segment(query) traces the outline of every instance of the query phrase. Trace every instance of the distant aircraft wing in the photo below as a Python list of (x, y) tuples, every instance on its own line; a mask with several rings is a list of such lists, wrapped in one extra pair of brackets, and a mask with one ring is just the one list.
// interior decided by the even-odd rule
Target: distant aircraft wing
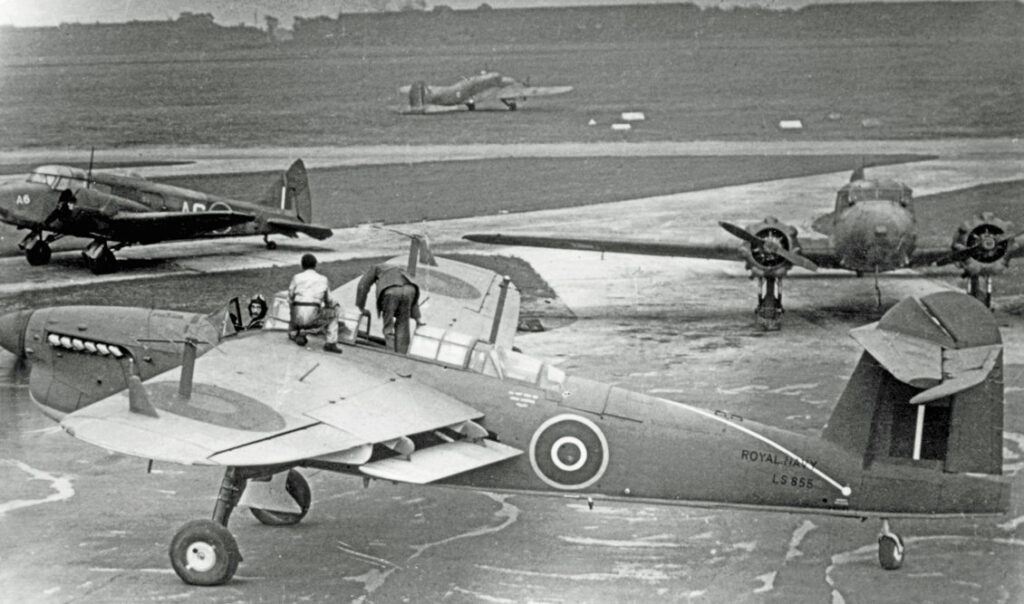
[(405, 115), (416, 115), (446, 113), (466, 110), (465, 105), (441, 105), (429, 104), (419, 107), (412, 107), (408, 105), (393, 107), (393, 111)]
[(94, 219), (101, 224), (105, 223), (107, 227), (103, 231), (112, 239), (123, 241), (153, 242), (176, 239), (183, 239), (201, 235), (255, 220), (255, 216), (250, 214), (230, 211), (208, 211), (206, 212), (122, 212), (110, 217), (98, 217)]
[[(195, 380), (188, 398), (179, 396), (180, 367), (66, 416), (61, 424), (69, 433), (91, 444), (129, 455), (191, 465), (270, 466), (317, 458), (356, 466), (366, 475), (417, 483), (433, 481), (519, 455), (522, 451), (486, 438), (487, 432), (474, 422), (483, 413), (414, 379), (415, 375), (399, 375), (363, 361), (297, 347), (280, 331), (268, 331), (227, 340), (197, 360), (194, 367)], [(409, 436), (444, 429), (473, 438), (464, 440), (448, 439), (417, 449)], [(389, 458), (370, 460), (375, 444), (402, 456), (402, 464), (386, 463)]]
[(513, 245), (589, 251), (608, 252), (663, 256), (691, 257), (724, 260), (742, 260), (738, 245), (730, 243), (691, 244), (687, 243), (651, 241), (617, 238), (590, 238), (521, 234), (467, 234), (463, 238), (471, 241), (502, 245)]
[(281, 218), (273, 217), (266, 220), (267, 224), (279, 232), (293, 237), (300, 232), (319, 240), (327, 239), (333, 235), (333, 231), (329, 228), (303, 222), (286, 218)]
[(520, 99), (539, 96), (550, 96), (568, 93), (573, 90), (573, 86), (552, 86), (546, 87), (520, 86), (512, 85), (514, 86), (497, 87), (488, 89), (476, 95), (476, 100), (493, 99)]
[[(701, 243), (671, 242), (617, 238), (591, 238), (521, 234), (467, 234), (463, 238), (471, 241), (494, 244), (620, 253), (676, 257), (685, 257), (716, 260), (744, 261), (742, 246), (747, 244), (721, 243)], [(801, 255), (809, 259), (821, 267), (839, 267), (838, 262), (825, 240), (810, 240), (801, 243)]]

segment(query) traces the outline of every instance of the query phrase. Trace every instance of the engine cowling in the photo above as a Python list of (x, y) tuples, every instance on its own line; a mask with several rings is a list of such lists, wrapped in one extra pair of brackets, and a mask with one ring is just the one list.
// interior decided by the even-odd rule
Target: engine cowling
[(990, 212), (984, 212), (966, 221), (959, 226), (952, 244), (952, 251), (959, 257), (957, 263), (964, 271), (967, 276), (987, 276), (996, 274), (1005, 269), (1009, 262), (1009, 255), (1017, 246), (1014, 236), (1014, 226), (1011, 222), (1000, 219)]
[(750, 242), (743, 244), (741, 248), (748, 269), (755, 275), (761, 277), (780, 277), (786, 274), (793, 264), (777, 253), (773, 252), (773, 248), (780, 248), (796, 253), (801, 252), (797, 236), (798, 232), (794, 226), (781, 222), (774, 217), (769, 216), (760, 222), (746, 226), (747, 232), (763, 241), (762, 246)]

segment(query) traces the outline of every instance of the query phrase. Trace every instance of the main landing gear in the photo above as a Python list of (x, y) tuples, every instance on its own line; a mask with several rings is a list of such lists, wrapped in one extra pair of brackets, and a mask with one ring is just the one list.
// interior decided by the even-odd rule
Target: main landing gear
[(991, 309), (992, 287), (992, 280), (990, 275), (969, 274), (965, 274), (968, 280), (967, 289), (967, 293), (982, 302), (986, 307)]
[(759, 287), (758, 304), (755, 310), (759, 326), (766, 331), (772, 331), (779, 330), (781, 325), (781, 318), (783, 310), (780, 278), (772, 276), (764, 276), (759, 278)]
[(888, 519), (882, 519), (882, 525), (878, 539), (878, 557), (881, 567), (886, 570), (895, 570), (901, 568), (905, 555), (905, 548), (903, 540), (899, 535), (891, 531)]
[(502, 101), (510, 111), (517, 111), (517, 103), (515, 99), (502, 99)]
[(26, 258), (29, 264), (33, 266), (37, 266), (44, 265), (49, 263), (52, 255), (52, 251), (49, 244), (62, 237), (61, 235), (53, 234), (43, 239), (42, 233), (34, 230), (19, 243), (19, 248), (25, 252)]
[(275, 241), (269, 240), (269, 236), (264, 233), (263, 238), (265, 245), (268, 250), (273, 250), (277, 249), (277, 244)]
[(475, 101), (473, 100), (468, 100), (465, 104), (468, 110), (473, 112), (476, 108)]
[[(185, 583), (204, 586), (220, 585), (232, 579), (242, 558), (237, 542), (227, 526), (231, 513), (238, 504), (249, 480), (259, 480), (267, 474), (266, 468), (249, 468), (229, 467), (225, 472), (211, 520), (194, 520), (183, 525), (170, 542), (169, 555), (173, 569)], [(272, 526), (294, 525), (301, 521), (309, 510), (311, 499), (309, 485), (301, 474), (293, 469), (289, 469), (286, 478), (286, 491), (300, 511), (296, 512), (273, 511), (251, 507), (252, 514), (262, 523)]]
[(104, 274), (113, 272), (117, 270), (117, 261), (112, 251), (108, 246), (106, 241), (100, 239), (96, 239), (85, 248), (82, 253), (90, 270), (95, 274)]

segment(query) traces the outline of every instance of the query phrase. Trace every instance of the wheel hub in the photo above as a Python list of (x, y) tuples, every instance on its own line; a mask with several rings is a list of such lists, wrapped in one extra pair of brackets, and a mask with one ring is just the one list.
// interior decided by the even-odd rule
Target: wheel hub
[(216, 565), (217, 559), (216, 549), (211, 544), (202, 541), (198, 541), (189, 545), (186, 552), (186, 568), (196, 572), (208, 572)]

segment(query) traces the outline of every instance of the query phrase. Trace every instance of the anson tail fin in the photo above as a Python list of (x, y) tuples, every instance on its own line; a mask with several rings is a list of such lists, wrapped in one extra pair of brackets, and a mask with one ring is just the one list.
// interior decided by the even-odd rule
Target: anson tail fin
[(862, 456), (865, 469), (877, 462), (922, 464), (940, 467), (944, 472), (1002, 474), (1003, 384), (1003, 360), (1001, 336), (990, 311), (975, 298), (958, 292), (941, 292), (918, 298), (906, 298), (887, 312), (878, 322), (852, 330), (851, 334), (865, 349), (824, 431), (823, 438)]
[(288, 214), (307, 224), (312, 222), (312, 203), (306, 169), (302, 160), (298, 158), (288, 169), (275, 179), (264, 199), (264, 204), (275, 208), (283, 213)]

